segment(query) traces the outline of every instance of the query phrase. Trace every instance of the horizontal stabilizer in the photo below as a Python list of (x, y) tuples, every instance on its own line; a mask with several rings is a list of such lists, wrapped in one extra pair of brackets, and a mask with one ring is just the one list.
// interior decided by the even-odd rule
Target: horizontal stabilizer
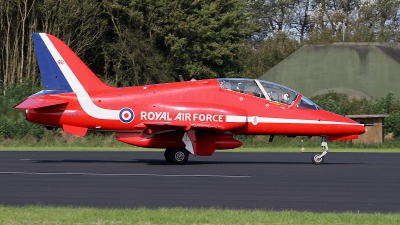
[(65, 104), (69, 103), (66, 101), (56, 100), (52, 100), (34, 99), (29, 98), (24, 101), (13, 108), (22, 109), (36, 109), (41, 108), (58, 105)]

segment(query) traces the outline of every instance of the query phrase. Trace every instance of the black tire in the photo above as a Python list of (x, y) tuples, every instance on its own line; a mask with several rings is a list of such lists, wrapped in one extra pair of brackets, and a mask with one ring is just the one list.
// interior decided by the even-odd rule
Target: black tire
[(322, 157), (318, 159), (317, 157), (322, 154), (320, 153), (314, 153), (312, 157), (312, 161), (315, 165), (319, 165), (323, 163), (324, 161), (324, 157)]
[(170, 154), (170, 156), (172, 163), (176, 164), (180, 164), (181, 165), (186, 163), (188, 159), (189, 154), (187, 150), (186, 149), (176, 148), (178, 149), (173, 149)]
[(167, 162), (172, 163), (171, 154), (171, 153), (173, 149), (171, 149), (167, 148), (164, 153), (164, 156)]

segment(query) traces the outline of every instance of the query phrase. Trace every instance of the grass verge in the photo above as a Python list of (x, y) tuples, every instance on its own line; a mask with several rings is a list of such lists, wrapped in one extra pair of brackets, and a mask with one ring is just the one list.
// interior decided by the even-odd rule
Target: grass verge
[[(51, 146), (39, 147), (19, 146), (15, 147), (11, 146), (5, 147), (0, 146), (0, 151), (77, 151), (90, 151), (94, 152), (101, 151), (117, 151), (121, 152), (146, 151), (151, 151), (162, 152), (166, 149), (157, 149), (141, 148), (132, 146), (124, 147), (114, 147), (110, 148), (106, 147), (90, 147), (68, 146)], [(242, 147), (237, 149), (225, 150), (216, 150), (216, 152), (270, 152), (270, 153), (274, 152), (276, 153), (281, 152), (302, 153), (301, 149), (295, 148), (252, 148)], [(367, 153), (400, 153), (400, 149), (384, 148), (375, 149), (353, 148), (342, 148), (334, 149), (330, 148), (330, 153), (339, 152)], [(315, 152), (323, 152), (320, 148), (317, 147), (313, 148), (307, 148), (304, 153)]]
[[(132, 146), (120, 142), (115, 139), (115, 134), (111, 133), (90, 133), (84, 137), (79, 137), (59, 131), (54, 132), (46, 131), (44, 137), (40, 139), (28, 135), (22, 138), (18, 138), (10, 139), (0, 138), (0, 150), (7, 151), (7, 150), (18, 151), (29, 151), (33, 150), (40, 151), (164, 151), (164, 149), (149, 149)], [(226, 150), (233, 152), (300, 152), (304, 146), (306, 152), (321, 152), (320, 142), (320, 138), (307, 138), (303, 137), (291, 138), (279, 136), (275, 137), (273, 142), (268, 142), (269, 136), (249, 136), (239, 135), (235, 137), (243, 142), (243, 146), (233, 150)], [(358, 144), (347, 141), (335, 142), (329, 142), (329, 148), (331, 152), (385, 152), (400, 153), (400, 139), (394, 139), (380, 144)]]
[(250, 224), (278, 224), (282, 225), (289, 224), (357, 224), (400, 224), (400, 214), (362, 213), (319, 213), (288, 211), (277, 212), (273, 211), (253, 210), (235, 210), (213, 209), (193, 209), (173, 208), (147, 209), (143, 208), (133, 209), (105, 209), (83, 208), (53, 207), (36, 206), (16, 207), (8, 207), (0, 206), (0, 224), (39, 224), (43, 225), (60, 224), (147, 224)]

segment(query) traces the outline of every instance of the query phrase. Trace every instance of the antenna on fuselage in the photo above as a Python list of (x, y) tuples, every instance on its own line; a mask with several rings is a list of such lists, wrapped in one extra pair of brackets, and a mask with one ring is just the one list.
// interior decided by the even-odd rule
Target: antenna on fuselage
[(185, 81), (182, 75), (179, 75), (179, 78), (180, 82), (184, 82)]

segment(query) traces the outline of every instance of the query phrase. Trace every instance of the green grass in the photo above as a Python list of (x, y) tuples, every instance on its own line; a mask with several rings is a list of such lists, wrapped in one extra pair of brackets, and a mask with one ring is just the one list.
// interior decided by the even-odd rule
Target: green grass
[[(333, 148), (329, 147), (329, 152), (353, 152), (358, 153), (356, 152), (363, 153), (361, 152), (380, 153), (400, 153), (400, 148), (347, 148), (337, 147)], [(230, 150), (226, 150), (229, 152), (295, 152), (302, 153), (301, 148), (287, 147), (277, 147), (269, 148), (241, 147), (241, 148)], [(315, 147), (304, 148), (304, 153), (311, 152), (322, 152), (322, 151), (321, 147), (317, 146), (313, 146)]]
[[(0, 146), (29, 146), (33, 147), (38, 146), (42, 147), (49, 146), (66, 146), (89, 147), (126, 147), (127, 145), (116, 140), (115, 137), (115, 133), (111, 132), (90, 132), (84, 137), (80, 137), (66, 133), (59, 129), (50, 131), (43, 129), (44, 134), (39, 137), (34, 136), (31, 134), (26, 134), (17, 137), (7, 138), (0, 136)], [(284, 147), (295, 148), (303, 146), (307, 148), (310, 147), (318, 147), (320, 144), (320, 137), (302, 137), (290, 138), (283, 136), (275, 136), (273, 142), (269, 142), (269, 135), (256, 135), (252, 136), (242, 135), (235, 135), (235, 138), (241, 141), (245, 147), (264, 148), (279, 148)], [(400, 148), (400, 137), (385, 142), (382, 144), (357, 144), (350, 141), (341, 141), (329, 142), (329, 145), (333, 147), (364, 148)]]
[(88, 146), (77, 146), (73, 145), (73, 146), (68, 145), (60, 146), (62, 145), (46, 146), (1, 146), (0, 144), (0, 151), (165, 151), (161, 149), (149, 149), (132, 146), (127, 145), (124, 147), (112, 147), (96, 146), (92, 147)]
[[(65, 133), (60, 130), (58, 131), (45, 131), (45, 135), (39, 139), (28, 135), (22, 138), (5, 139), (0, 137), (0, 150), (7, 151), (7, 150), (20, 151), (74, 151), (165, 151), (162, 149), (148, 149), (133, 146), (117, 141), (114, 133), (98, 133), (92, 132), (84, 137), (80, 137)], [(270, 136), (249, 136), (239, 135), (235, 137), (243, 142), (243, 147), (226, 151), (235, 152), (301, 152), (301, 148), (304, 147), (306, 152), (321, 152), (320, 142), (320, 138), (316, 137), (312, 138), (303, 137), (291, 138), (276, 136), (271, 144), (268, 140)], [(357, 144), (349, 141), (329, 142), (328, 144), (331, 152), (391, 152), (400, 153), (400, 138), (386, 141), (382, 144)]]
[[(56, 145), (52, 146), (0, 146), (0, 151), (94, 151), (92, 152), (101, 151), (117, 151), (121, 152), (138, 151), (151, 151), (162, 152), (166, 149), (161, 149), (143, 148), (132, 146), (127, 145), (122, 147), (107, 147), (73, 146), (65, 146)], [(216, 152), (283, 152), (302, 153), (301, 148), (287, 147), (275, 147), (271, 148), (265, 147), (266, 148), (256, 147), (241, 147), (236, 149), (220, 150), (216, 150)], [(369, 153), (400, 153), (400, 149), (394, 148), (377, 148), (379, 149), (371, 148), (329, 148), (331, 152), (340, 152)], [(305, 149), (304, 153), (311, 152), (322, 152), (321, 148), (317, 146), (314, 147), (306, 148)]]
[[(143, 148), (129, 145), (125, 144), (115, 146), (89, 145), (79, 145), (78, 143), (70, 144), (55, 143), (52, 146), (51, 144), (45, 145), (35, 144), (37, 145), (23, 144), (19, 145), (17, 144), (12, 144), (8, 145), (0, 144), (0, 151), (95, 151), (162, 151), (166, 149), (161, 149)], [(249, 147), (244, 146), (235, 149), (221, 150), (216, 150), (216, 152), (288, 152), (301, 153), (301, 147), (279, 147), (275, 146), (255, 147)], [(344, 146), (329, 146), (329, 152), (358, 152), (360, 153), (365, 152), (388, 153), (400, 153), (400, 148), (386, 148), (382, 147), (376, 148), (348, 147)], [(320, 152), (322, 151), (321, 147), (317, 144), (305, 147), (304, 150), (305, 153), (310, 152)]]
[(8, 207), (0, 206), (0, 224), (18, 225), (31, 224), (49, 225), (56, 224), (144, 224), (248, 224), (277, 224), (281, 225), (290, 224), (305, 224), (309, 225), (314, 224), (363, 224), (400, 224), (400, 214), (389, 214), (373, 213), (369, 214), (361, 213), (319, 213), (288, 211), (274, 212), (276, 211), (250, 210), (199, 209), (167, 208), (153, 209), (153, 210), (141, 208), (135, 209), (105, 209), (83, 208), (51, 207), (38, 206), (16, 207)]

